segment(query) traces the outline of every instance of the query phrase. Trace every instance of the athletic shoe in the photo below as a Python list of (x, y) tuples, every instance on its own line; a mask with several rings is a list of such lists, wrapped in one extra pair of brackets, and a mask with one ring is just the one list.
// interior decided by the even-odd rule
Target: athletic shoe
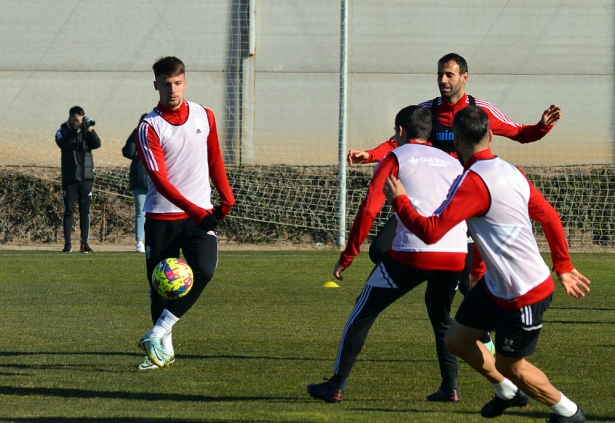
[(495, 356), (496, 352), (495, 346), (492, 341), (490, 341), (488, 342), (483, 344), (490, 352), (491, 354)]
[(530, 398), (520, 390), (518, 388), (517, 392), (513, 398), (506, 400), (499, 397), (497, 395), (481, 409), (481, 415), (486, 418), (492, 418), (496, 417), (501, 416), (506, 409), (511, 407), (515, 407), (525, 408), (529, 407)]
[(138, 370), (155, 370), (161, 368), (155, 364), (146, 356), (145, 355), (143, 363), (137, 366)]
[(307, 386), (307, 391), (311, 397), (322, 400), (329, 403), (340, 403), (343, 399), (343, 391), (340, 389), (336, 389), (331, 385), (330, 381), (318, 384), (311, 384)]
[(144, 253), (145, 251), (145, 246), (143, 242), (142, 241), (138, 241), (136, 245), (136, 252), (139, 253)]
[(456, 403), (461, 401), (460, 396), (457, 390), (447, 391), (440, 389), (432, 394), (427, 396), (426, 401), (439, 402), (451, 402)]
[(81, 253), (94, 253), (94, 250), (87, 244), (89, 243), (82, 243), (80, 249)]
[(147, 354), (147, 355), (152, 362), (159, 367), (164, 367), (165, 363), (173, 357), (164, 353), (161, 342), (162, 338), (152, 337), (143, 341), (143, 345)]
[(552, 414), (550, 418), (546, 423), (582, 423), (586, 421), (586, 417), (582, 409), (577, 406), (578, 408), (577, 412), (573, 416), (569, 417), (565, 417), (557, 414)]
[[(166, 354), (167, 358), (165, 365), (171, 365), (175, 361), (174, 352), (173, 350), (170, 354)], [(141, 349), (141, 350), (146, 351), (144, 343), (145, 341), (145, 337), (142, 337), (138, 342), (137, 346)]]
[[(153, 370), (161, 368), (155, 364), (146, 356), (144, 359), (143, 363), (136, 367), (140, 370)], [(165, 363), (164, 366), (165, 367), (171, 366), (175, 361), (175, 357), (174, 356), (170, 356)]]
[(70, 253), (72, 252), (72, 248), (71, 244), (65, 244), (63, 250), (60, 252), (66, 253)]

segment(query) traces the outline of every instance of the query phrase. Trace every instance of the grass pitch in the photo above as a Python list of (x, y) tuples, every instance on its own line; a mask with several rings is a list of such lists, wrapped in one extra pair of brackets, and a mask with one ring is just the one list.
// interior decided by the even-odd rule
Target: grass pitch
[[(135, 343), (151, 326), (143, 255), (126, 253), (64, 254), (59, 253), (0, 251), (0, 281), (2, 289), (0, 360), (0, 422), (337, 422), (485, 422), (477, 412), (493, 395), (491, 387), (466, 364), (460, 364), (459, 386), (463, 402), (456, 404), (427, 403), (424, 397), (438, 388), (439, 376), (432, 334), (423, 302), (424, 288), (419, 287), (385, 311), (376, 322), (350, 378), (344, 402), (331, 405), (309, 398), (305, 385), (330, 377), (339, 339), (348, 316), (372, 266), (366, 254), (361, 254), (347, 271), (339, 289), (322, 288), (330, 280), (338, 252), (221, 252), (217, 273), (199, 301), (174, 328), (175, 366), (143, 373), (135, 369), (143, 358)], [(559, 284), (536, 351), (530, 360), (543, 369), (558, 388), (584, 408), (590, 421), (615, 422), (615, 255), (604, 254), (574, 254), (573, 263), (592, 280), (592, 292), (582, 301), (565, 296)], [(545, 422), (550, 409), (533, 401), (530, 410), (511, 409), (501, 422)], [(462, 301), (458, 294), (454, 308)]]

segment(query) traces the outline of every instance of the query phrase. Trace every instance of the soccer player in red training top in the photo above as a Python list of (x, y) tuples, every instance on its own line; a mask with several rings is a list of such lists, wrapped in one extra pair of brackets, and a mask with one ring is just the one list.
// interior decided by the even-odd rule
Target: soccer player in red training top
[[(437, 82), (441, 96), (418, 105), (430, 109), (432, 113), (432, 129), (429, 139), (433, 146), (450, 154), (455, 157), (459, 157), (454, 145), (454, 133), (452, 129), (452, 124), (455, 113), (470, 105), (479, 107), (488, 115), (490, 128), (494, 134), (504, 136), (521, 143), (527, 143), (539, 140), (545, 136), (561, 118), (561, 111), (559, 107), (552, 105), (544, 111), (539, 122), (534, 125), (523, 125), (511, 120), (489, 103), (465, 94), (465, 84), (469, 78), (467, 62), (463, 57), (455, 53), (449, 53), (439, 59), (437, 66)], [(389, 250), (393, 239), (395, 235), (396, 219), (392, 216), (379, 231), (369, 248), (370, 259), (375, 263), (381, 260), (383, 254)], [(347, 157), (348, 165), (380, 161), (386, 154), (398, 146), (393, 137), (372, 150), (361, 151), (351, 150)], [(464, 296), (469, 290), (469, 269), (472, 261), (473, 241), (469, 239), (466, 265), (459, 280), (459, 290)], [(485, 334), (481, 339), (494, 353), (494, 348), (489, 335)]]
[[(524, 358), (534, 353), (542, 325), (543, 315), (551, 302), (554, 285), (549, 268), (541, 257), (532, 230), (530, 219), (540, 221), (548, 241), (555, 271), (567, 294), (576, 298), (583, 297), (590, 281), (571, 265), (562, 224), (556, 211), (519, 169), (491, 154), (489, 146), (492, 136), (487, 115), (478, 107), (466, 107), (454, 117), (455, 144), (465, 164), (465, 171), (454, 183), (446, 200), (431, 217), (424, 217), (416, 211), (401, 182), (393, 177), (388, 178), (383, 190), (405, 227), (427, 244), (434, 243), (460, 222), (466, 220), (469, 230), (484, 261), (484, 266), (473, 266), (472, 274), (478, 282), (465, 297), (445, 338), (447, 347), (485, 377), (493, 385), (496, 396), (480, 410), (482, 415), (489, 418), (501, 415), (507, 407), (529, 405), (528, 395), (552, 409), (550, 423), (577, 423), (586, 421), (582, 409), (555, 388), (544, 373)], [(496, 354), (495, 359), (477, 339), (486, 331), (496, 330)]]
[[(462, 222), (439, 242), (432, 246), (427, 245), (414, 236), (401, 223), (396, 226), (396, 236), (390, 251), (384, 255), (368, 278), (344, 329), (334, 368), (334, 375), (328, 382), (308, 385), (307, 389), (311, 396), (329, 402), (340, 402), (353, 365), (364, 344), (369, 330), (378, 315), (392, 303), (423, 282), (427, 281), (425, 300), (436, 343), (436, 349), (442, 381), (439, 390), (427, 397), (428, 401), (459, 402), (460, 398), (457, 388), (457, 358), (444, 346), (444, 336), (452, 322), (450, 311), (460, 273), (464, 267), (466, 252), (466, 225)], [(430, 215), (445, 198), (453, 182), (463, 169), (458, 160), (433, 147), (426, 140), (431, 130), (431, 115), (428, 109), (417, 106), (410, 106), (401, 110), (395, 118), (395, 135), (400, 147), (394, 150), (379, 164), (370, 183), (366, 197), (360, 207), (350, 233), (348, 243), (334, 269), (334, 276), (341, 280), (341, 272), (351, 264), (385, 200), (382, 188), (387, 177), (391, 175), (399, 176), (415, 201), (420, 202), (421, 212)]]
[[(219, 145), (215, 119), (212, 111), (198, 104), (183, 100), (186, 84), (184, 63), (176, 57), (163, 57), (152, 66), (155, 76), (154, 86), (159, 94), (159, 104), (141, 122), (138, 129), (138, 151), (142, 162), (150, 178), (144, 209), (146, 213), (145, 233), (147, 277), (150, 285), (152, 329), (138, 342), (148, 355), (139, 368), (143, 370), (153, 369), (172, 364), (175, 360), (171, 334), (173, 326), (194, 304), (212, 277), (217, 266), (218, 248), (216, 228), (219, 220), (226, 216), (234, 204), (234, 197), (229, 184)], [(164, 259), (179, 256), (181, 250), (194, 275), (193, 287), (185, 297), (168, 302), (160, 297), (152, 285), (151, 274), (156, 265)], [(222, 203), (214, 207), (211, 201), (211, 190), (210, 179), (219, 194)]]
[[(561, 109), (555, 105), (551, 105), (548, 109), (544, 111), (539, 122), (534, 125), (525, 125), (512, 121), (490, 103), (473, 97), (465, 93), (465, 84), (469, 78), (467, 62), (463, 57), (455, 53), (449, 53), (441, 58), (438, 62), (438, 68), (437, 81), (441, 96), (418, 104), (422, 107), (429, 108), (432, 112), (432, 130), (429, 140), (434, 146), (457, 157), (457, 153), (454, 144), (454, 133), (451, 129), (455, 113), (469, 105), (476, 106), (485, 112), (488, 116), (490, 129), (494, 135), (500, 135), (522, 143), (529, 143), (542, 139), (561, 118)], [(397, 147), (396, 138), (392, 137), (372, 150), (350, 150), (347, 156), (348, 165), (375, 162), (379, 161), (390, 151)]]
[[(432, 130), (429, 140), (433, 146), (457, 157), (457, 153), (454, 146), (454, 133), (452, 129), (453, 116), (460, 110), (469, 105), (480, 107), (489, 117), (489, 125), (494, 135), (500, 135), (522, 143), (529, 143), (542, 139), (561, 118), (561, 110), (557, 105), (552, 105), (544, 111), (539, 122), (534, 125), (523, 125), (511, 120), (490, 103), (473, 97), (465, 93), (465, 84), (469, 78), (467, 62), (463, 57), (455, 53), (449, 53), (438, 60), (437, 81), (441, 96), (418, 104), (432, 111)], [(348, 165), (378, 162), (390, 151), (397, 147), (394, 137), (371, 150), (350, 150), (347, 156)], [(395, 234), (395, 219), (391, 218), (380, 231), (370, 246), (369, 254), (374, 263), (378, 262), (383, 254), (390, 248), (391, 242)], [(468, 289), (468, 268), (463, 273), (459, 289), (465, 294)], [(471, 261), (471, 245), (469, 245), (468, 261)]]

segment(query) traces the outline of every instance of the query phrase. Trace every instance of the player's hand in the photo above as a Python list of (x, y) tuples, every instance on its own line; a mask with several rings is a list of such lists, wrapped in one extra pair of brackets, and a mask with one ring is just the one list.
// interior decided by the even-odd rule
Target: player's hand
[(341, 266), (339, 262), (338, 261), (335, 265), (333, 273), (333, 276), (337, 279), (341, 281), (343, 280), (342, 272), (346, 269), (345, 267)]
[(369, 154), (364, 150), (350, 150), (348, 153), (347, 158), (347, 162), (350, 167), (354, 164), (361, 164), (366, 161), (369, 157)]
[(561, 118), (561, 109), (555, 105), (551, 105), (548, 109), (543, 112), (541, 119), (541, 123), (544, 125), (555, 125)]
[(590, 292), (589, 284), (591, 283), (588, 278), (581, 274), (574, 268), (571, 272), (565, 273), (558, 275), (558, 277), (567, 294), (575, 298), (585, 297), (585, 293), (582, 291)]
[(221, 210), (220, 206), (215, 206), (211, 214), (210, 212), (204, 217), (199, 226), (199, 228), (207, 232), (211, 231), (216, 229), (220, 220)]
[(383, 191), (389, 203), (393, 203), (394, 198), (401, 195), (407, 196), (407, 193), (401, 181), (394, 176), (390, 175), (387, 179), (384, 186)]

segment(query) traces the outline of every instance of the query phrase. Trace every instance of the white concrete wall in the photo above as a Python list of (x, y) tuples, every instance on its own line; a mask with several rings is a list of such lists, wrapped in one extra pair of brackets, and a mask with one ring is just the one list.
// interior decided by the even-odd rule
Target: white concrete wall
[[(554, 102), (562, 108), (564, 117), (551, 134), (538, 143), (524, 147), (505, 139), (494, 140), (494, 151), (519, 165), (611, 162), (613, 149), (615, 18), (615, 1), (485, 0), (468, 3), (451, 0), (349, 0), (348, 148), (370, 148), (391, 136), (394, 115), (401, 107), (437, 97), (436, 62), (445, 53), (456, 52), (467, 58), (470, 74), (466, 92), (491, 103), (519, 123), (536, 123), (545, 107)], [(164, 55), (177, 55), (187, 64), (187, 98), (211, 107), (217, 115), (219, 130), (229, 157), (238, 143), (239, 108), (233, 103), (242, 87), (232, 73), (239, 31), (235, 11), (239, 1), (47, 0), (0, 1), (0, 128), (1, 164), (59, 164), (59, 154), (52, 137), (72, 105), (81, 105), (95, 120), (104, 145), (95, 156), (98, 165), (127, 165), (119, 150), (141, 114), (155, 106), (158, 97), (153, 88), (152, 62)], [(256, 45), (254, 85), (254, 131), (251, 137), (254, 163), (333, 164), (337, 159), (339, 74), (340, 1), (256, 0)]]

